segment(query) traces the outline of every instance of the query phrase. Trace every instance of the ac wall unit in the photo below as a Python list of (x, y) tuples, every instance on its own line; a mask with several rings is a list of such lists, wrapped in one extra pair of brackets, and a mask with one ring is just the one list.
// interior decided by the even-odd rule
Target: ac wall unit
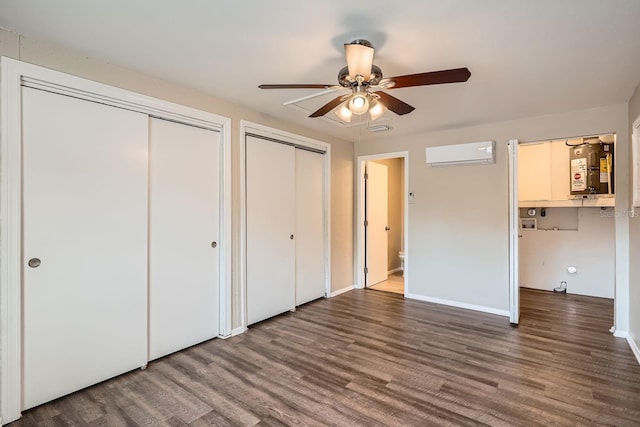
[(465, 164), (491, 164), (495, 163), (495, 141), (486, 141), (482, 142), (477, 142), (449, 145), (429, 147), (426, 148), (426, 164), (433, 166), (462, 165)]

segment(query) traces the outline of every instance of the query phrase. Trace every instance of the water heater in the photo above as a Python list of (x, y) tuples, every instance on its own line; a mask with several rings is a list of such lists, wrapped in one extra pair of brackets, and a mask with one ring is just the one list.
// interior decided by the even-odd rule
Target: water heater
[(613, 143), (607, 143), (596, 137), (594, 138), (584, 139), (582, 144), (576, 145), (570, 147), (570, 185), (571, 195), (575, 196), (605, 194), (614, 194), (613, 179)]

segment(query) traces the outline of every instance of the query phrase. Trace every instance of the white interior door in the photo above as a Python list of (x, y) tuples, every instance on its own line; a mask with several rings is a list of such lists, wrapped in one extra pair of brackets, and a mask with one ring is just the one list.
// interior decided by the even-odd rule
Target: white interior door
[(148, 124), (147, 115), (29, 88), (22, 88), (23, 125), (23, 383), (24, 391), (23, 410), (32, 407), (146, 364), (147, 354), (147, 162)]
[(325, 284), (324, 235), (325, 231), (324, 216), (324, 155), (300, 149), (295, 150), (296, 157), (295, 164), (296, 174), (295, 178), (296, 188), (295, 202), (296, 206), (296, 224), (295, 243), (296, 247), (295, 260), (296, 306), (325, 296)]
[(513, 324), (519, 324), (519, 235), (520, 231), (519, 226), (518, 182), (518, 140), (510, 140), (509, 145), (509, 213), (510, 239), (510, 250), (509, 254), (510, 262), (509, 276), (510, 296), (510, 322)]
[(388, 170), (387, 166), (373, 162), (367, 162), (366, 167), (367, 178), (366, 183), (366, 216), (367, 224), (366, 231), (367, 257), (367, 287), (388, 279)]
[(248, 325), (295, 308), (295, 147), (247, 136), (246, 141), (246, 228), (247, 236), (246, 253), (247, 311)]
[(159, 119), (150, 118), (150, 157), (149, 298), (149, 343), (150, 361), (217, 336), (219, 332), (219, 185), (220, 166), (219, 159), (220, 136), (218, 132)]

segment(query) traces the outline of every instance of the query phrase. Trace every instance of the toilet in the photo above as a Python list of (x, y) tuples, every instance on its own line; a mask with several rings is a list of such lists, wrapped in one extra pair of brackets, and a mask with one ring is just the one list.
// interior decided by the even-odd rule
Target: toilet
[(398, 254), (399, 260), (400, 258), (402, 274), (404, 277), (404, 253), (403, 251), (399, 251)]

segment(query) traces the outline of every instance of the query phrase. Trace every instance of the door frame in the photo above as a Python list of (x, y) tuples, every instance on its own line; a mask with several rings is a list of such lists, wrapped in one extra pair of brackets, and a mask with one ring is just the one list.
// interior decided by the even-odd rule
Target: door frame
[(406, 296), (410, 294), (409, 268), (410, 264), (409, 249), (409, 196), (408, 186), (409, 178), (409, 151), (401, 151), (399, 152), (393, 152), (358, 156), (356, 160), (357, 165), (356, 172), (356, 216), (355, 214), (356, 245), (355, 286), (356, 289), (364, 289), (366, 282), (364, 275), (365, 258), (366, 254), (365, 241), (364, 217), (365, 211), (365, 185), (364, 181), (365, 165), (366, 161), (370, 161), (394, 158), (402, 158), (404, 162), (403, 190), (404, 218), (403, 232), (404, 246), (404, 295)]
[(169, 102), (2, 56), (0, 63), (0, 145), (1, 154), (0, 175), (0, 287), (0, 352), (1, 356), (0, 375), (0, 416), (4, 424), (20, 418), (22, 402), (22, 295), (22, 226), (21, 89), (23, 85), (77, 98), (144, 113), (150, 116), (217, 131), (221, 134), (220, 162), (221, 170), (221, 202), (220, 281), (220, 337), (230, 336), (231, 323), (231, 119), (226, 117)]
[(247, 313), (247, 259), (246, 255), (247, 243), (247, 207), (246, 192), (247, 188), (246, 175), (246, 134), (254, 134), (286, 144), (308, 148), (324, 153), (324, 234), (325, 248), (324, 252), (325, 268), (325, 298), (331, 297), (331, 147), (328, 143), (245, 120), (240, 120), (240, 233), (238, 257), (239, 261), (239, 289), (240, 325), (232, 330), (232, 336), (237, 335), (246, 331), (248, 322)]
[(509, 276), (509, 318), (511, 324), (518, 325), (520, 316), (519, 291), (519, 221), (518, 194), (518, 147), (519, 141), (516, 139), (511, 139), (508, 145), (508, 157), (509, 175), (508, 179), (509, 185)]
[[(563, 137), (528, 140), (509, 139), (509, 153), (508, 157), (509, 169), (508, 179), (509, 187), (509, 315), (511, 324), (518, 324), (520, 312), (519, 307), (519, 244), (518, 240), (519, 230), (519, 218), (517, 178), (518, 172), (517, 166), (518, 156), (517, 150), (511, 150), (512, 146), (518, 147), (519, 145), (546, 140), (567, 139)], [(629, 297), (628, 276), (620, 271), (618, 261), (620, 250), (620, 244), (618, 240), (618, 233), (619, 221), (626, 221), (628, 226), (628, 218), (629, 212), (627, 207), (624, 208), (626, 215), (615, 215), (616, 236), (614, 250), (614, 314), (613, 325), (610, 330), (614, 336), (624, 338), (628, 336), (628, 324), (629, 314), (627, 301)], [(594, 133), (590, 135), (609, 134), (614, 134), (614, 157), (619, 156), (618, 132), (612, 131)], [(620, 199), (616, 197), (616, 209), (620, 209), (618, 204)], [(626, 266), (628, 274), (628, 262), (624, 262)], [(616, 181), (620, 178), (616, 176)]]

